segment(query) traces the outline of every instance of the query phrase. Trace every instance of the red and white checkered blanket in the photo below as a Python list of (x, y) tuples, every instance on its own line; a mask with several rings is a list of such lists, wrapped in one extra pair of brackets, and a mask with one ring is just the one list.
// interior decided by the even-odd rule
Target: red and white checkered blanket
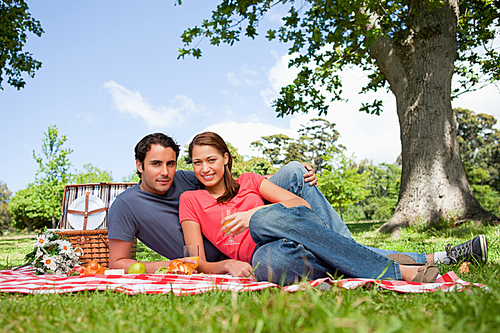
[[(173, 293), (178, 296), (198, 294), (214, 290), (247, 291), (261, 290), (267, 288), (280, 288), (277, 284), (266, 282), (256, 282), (246, 278), (237, 278), (227, 275), (202, 275), (140, 274), (81, 276), (68, 277), (55, 275), (34, 275), (34, 268), (28, 267), (17, 270), (8, 270), (0, 271), (0, 292), (21, 293), (55, 293), (76, 292), (86, 290), (97, 290), (102, 291), (107, 289), (131, 295), (142, 293), (151, 294)], [(284, 291), (291, 292), (303, 289), (309, 286), (314, 287), (327, 288), (333, 284), (346, 289), (352, 289), (363, 285), (374, 286), (403, 293), (417, 293), (432, 292), (437, 290), (450, 291), (460, 291), (472, 286), (488, 289), (485, 285), (468, 283), (460, 278), (452, 271), (440, 277), (433, 283), (422, 283), (387, 280), (361, 279), (347, 279), (334, 281), (328, 278), (320, 279), (304, 283), (287, 286), (282, 288)]]

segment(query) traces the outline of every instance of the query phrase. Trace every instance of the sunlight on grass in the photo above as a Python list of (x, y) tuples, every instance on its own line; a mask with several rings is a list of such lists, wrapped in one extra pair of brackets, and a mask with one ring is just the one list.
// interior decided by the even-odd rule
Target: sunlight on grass
[[(46, 295), (0, 294), (0, 332), (50, 331), (63, 332), (223, 332), (431, 332), (496, 332), (500, 326), (500, 318), (497, 314), (500, 307), (500, 295), (499, 291), (500, 258), (497, 250), (500, 238), (499, 227), (482, 226), (471, 223), (464, 224), (455, 229), (447, 228), (442, 229), (415, 227), (402, 230), (399, 239), (375, 232), (382, 222), (348, 224), (355, 239), (363, 244), (389, 249), (404, 251), (431, 252), (443, 249), (447, 243), (458, 244), (480, 233), (487, 235), (490, 250), (488, 263), (481, 267), (472, 265), (470, 273), (461, 274), (456, 266), (440, 266), (441, 273), (454, 270), (463, 280), (488, 284), (489, 293), (475, 287), (466, 292), (437, 292), (429, 294), (406, 294), (374, 289), (364, 289), (346, 290), (333, 287), (328, 291), (310, 289), (293, 293), (286, 293), (276, 288), (253, 292), (211, 292), (199, 295), (178, 297), (173, 295), (142, 295), (130, 296), (112, 291)], [(20, 261), (33, 245), (33, 241), (29, 239), (10, 239), (0, 238), (0, 264), (4, 269)], [(137, 256), (141, 260), (165, 260), (139, 242)]]
[(12, 267), (22, 265), (24, 262), (25, 255), (30, 252), (33, 248), (34, 242), (34, 236), (27, 238), (26, 237), (20, 238), (15, 237), (15, 238), (0, 237), (0, 269), (8, 269)]

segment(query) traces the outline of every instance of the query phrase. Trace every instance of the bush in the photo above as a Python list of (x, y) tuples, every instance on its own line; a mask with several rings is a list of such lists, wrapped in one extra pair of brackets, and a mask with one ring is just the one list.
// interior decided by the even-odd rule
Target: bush
[(351, 222), (356, 222), (364, 220), (366, 220), (366, 217), (364, 212), (361, 206), (357, 205), (351, 205), (344, 209), (343, 213), (344, 221)]

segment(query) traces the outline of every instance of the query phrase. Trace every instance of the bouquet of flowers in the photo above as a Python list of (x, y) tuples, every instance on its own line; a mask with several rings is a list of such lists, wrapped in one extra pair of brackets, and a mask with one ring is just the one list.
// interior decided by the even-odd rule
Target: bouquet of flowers
[(45, 228), (44, 232), (40, 233), (36, 238), (34, 249), (31, 253), (27, 254), (25, 258), (26, 262), (24, 266), (31, 265), (36, 268), (35, 274), (53, 274), (62, 275), (66, 274), (74, 267), (80, 265), (79, 258), (83, 253), (82, 248), (74, 248), (70, 241), (51, 231), (49, 231)]

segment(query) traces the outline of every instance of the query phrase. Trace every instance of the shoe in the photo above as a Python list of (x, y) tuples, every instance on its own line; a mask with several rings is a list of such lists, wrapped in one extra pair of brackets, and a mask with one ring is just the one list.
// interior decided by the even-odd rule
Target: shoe
[(418, 282), (429, 283), (434, 282), (436, 278), (439, 273), (439, 270), (437, 266), (433, 264), (426, 264), (424, 265), (418, 269), (418, 273), (412, 281), (414, 282)]
[(488, 252), (487, 245), (487, 241), (485, 235), (479, 235), (468, 241), (458, 245), (451, 247), (451, 244), (447, 244), (445, 248), (446, 253), (450, 263), (455, 264), (459, 262), (466, 261), (477, 261), (478, 263), (485, 264), (487, 261)]
[(407, 255), (399, 253), (394, 253), (396, 254), (387, 255), (388, 258), (397, 262), (401, 265), (415, 265), (416, 263), (416, 261), (414, 259)]

